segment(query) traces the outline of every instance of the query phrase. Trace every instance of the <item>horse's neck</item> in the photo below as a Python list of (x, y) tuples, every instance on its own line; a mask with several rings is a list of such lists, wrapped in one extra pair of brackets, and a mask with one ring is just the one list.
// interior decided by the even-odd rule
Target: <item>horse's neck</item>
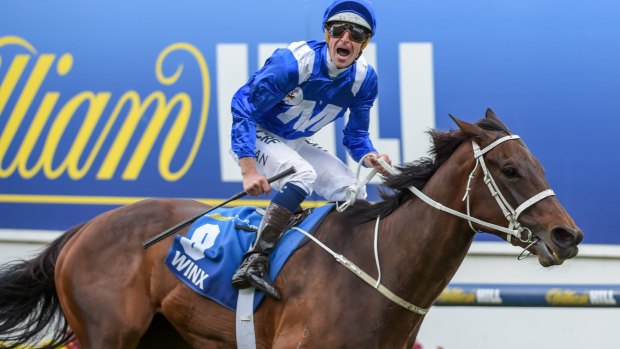
[[(378, 236), (378, 250), (381, 273), (381, 283), (398, 296), (419, 307), (429, 308), (454, 275), (462, 262), (475, 234), (470, 230), (466, 221), (438, 210), (418, 199), (414, 198), (404, 203), (396, 210), (380, 221)], [(409, 312), (410, 316), (403, 316), (404, 310), (387, 299), (376, 296), (365, 301), (364, 314), (371, 314), (374, 321), (373, 326), (366, 329), (369, 333), (379, 333), (386, 347), (400, 347), (414, 340), (422, 318)], [(472, 156), (460, 147), (449, 161), (442, 165), (424, 188), (424, 193), (444, 205), (464, 212), (464, 205), (461, 201), (467, 178), (473, 162), (468, 160), (467, 155)], [(344, 254), (372, 275), (376, 275), (375, 261), (372, 257), (372, 248), (375, 223), (368, 223), (359, 226), (351, 236), (355, 236), (356, 244), (348, 244), (343, 250)], [(355, 283), (350, 287), (359, 287), (359, 283)], [(351, 289), (350, 293), (355, 294), (357, 289)], [(408, 334), (409, 338), (402, 338)]]
[[(381, 263), (386, 272), (385, 285), (399, 285), (399, 289), (394, 291), (416, 305), (428, 308), (454, 275), (465, 257), (474, 236), (466, 221), (438, 210), (416, 198), (408, 201), (384, 220), (381, 230), (384, 234), (380, 241), (382, 246)], [(445, 206), (464, 211), (464, 205), (461, 200), (466, 183), (468, 173), (462, 173), (468, 170), (469, 166), (463, 166), (463, 161), (468, 163), (467, 155), (472, 156), (461, 147), (455, 153), (452, 159), (444, 164), (427, 183), (423, 191), (427, 195)], [(462, 161), (458, 161), (458, 157), (464, 157)]]

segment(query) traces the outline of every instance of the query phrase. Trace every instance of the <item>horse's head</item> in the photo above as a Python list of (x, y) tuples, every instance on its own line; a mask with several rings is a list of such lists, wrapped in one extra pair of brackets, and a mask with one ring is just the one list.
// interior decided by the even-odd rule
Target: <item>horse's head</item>
[(508, 239), (513, 244), (526, 248), (538, 257), (539, 263), (545, 267), (562, 264), (564, 260), (576, 256), (579, 244), (583, 238), (583, 234), (550, 189), (540, 162), (534, 157), (523, 142), (516, 136), (511, 134), (506, 127), (489, 108), (485, 118), (475, 124), (469, 123), (453, 118), (463, 133), (473, 141), (468, 146), (474, 149), (474, 165), (477, 169), (471, 173), (473, 177), (468, 184), (471, 215), (475, 217), (503, 227), (507, 227), (507, 220), (512, 222), (508, 228), (516, 233), (512, 236), (494, 229), (473, 225), (476, 229), (481, 229)]

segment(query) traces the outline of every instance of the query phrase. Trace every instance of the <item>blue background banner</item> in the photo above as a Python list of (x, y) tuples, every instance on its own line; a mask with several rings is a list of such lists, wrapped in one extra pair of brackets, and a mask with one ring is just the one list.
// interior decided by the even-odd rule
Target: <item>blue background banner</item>
[[(0, 4), (0, 229), (65, 229), (113, 207), (144, 197), (188, 197), (219, 201), (242, 190), (226, 148), (230, 96), (275, 48), (293, 41), (322, 39), (321, 20), (329, 1), (242, 0), (231, 2), (194, 1), (109, 1), (97, 3), (68, 0), (49, 2), (22, 0)], [(544, 165), (551, 187), (586, 235), (585, 243), (620, 244), (614, 223), (616, 198), (620, 196), (620, 163), (617, 151), (620, 141), (615, 134), (620, 123), (616, 101), (620, 88), (619, 3), (609, 0), (587, 1), (408, 1), (375, 1), (379, 29), (366, 53), (377, 68), (380, 90), (372, 132), (381, 139), (378, 148), (390, 152), (395, 162), (410, 162), (425, 153), (426, 138), (420, 133), (409, 134), (410, 122), (420, 131), (432, 126), (445, 130), (454, 128), (448, 113), (472, 122), (482, 117), (486, 108), (491, 107), (515, 133), (520, 135)], [(345, 159), (340, 137), (341, 121), (326, 138), (335, 152)], [(370, 189), (370, 199), (378, 198), (374, 184)]]
[(482, 306), (527, 307), (620, 307), (620, 290), (617, 285), (573, 285), (505, 284), (450, 284), (442, 293), (434, 304), (442, 306)]

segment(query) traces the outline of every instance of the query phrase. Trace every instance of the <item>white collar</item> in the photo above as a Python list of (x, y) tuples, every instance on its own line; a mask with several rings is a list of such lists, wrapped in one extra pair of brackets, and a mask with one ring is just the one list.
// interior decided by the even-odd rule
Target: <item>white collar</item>
[(328, 73), (331, 78), (335, 78), (341, 73), (349, 69), (355, 62), (355, 61), (349, 66), (341, 69), (337, 68), (337, 67), (334, 62), (333, 62), (329, 53), (329, 47), (325, 48), (327, 49), (326, 60), (328, 69)]

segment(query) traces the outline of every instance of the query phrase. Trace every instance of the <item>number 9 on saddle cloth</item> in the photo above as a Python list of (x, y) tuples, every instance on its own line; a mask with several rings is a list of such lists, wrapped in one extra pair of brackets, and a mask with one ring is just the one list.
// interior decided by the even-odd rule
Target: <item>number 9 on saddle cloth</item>
[[(234, 311), (236, 307), (238, 292), (230, 283), (231, 277), (256, 236), (255, 232), (263, 216), (256, 207), (243, 206), (231, 208), (219, 208), (199, 218), (190, 228), (186, 237), (177, 235), (166, 257), (166, 264), (176, 277), (198, 293)], [(273, 281), (288, 259), (308, 239), (300, 232), (289, 229), (284, 234), (270, 257), (270, 277)], [(313, 235), (322, 221), (333, 208), (335, 204), (329, 204), (312, 210), (306, 210), (303, 214), (292, 221), (293, 225)], [(254, 298), (254, 310), (264, 298), (264, 294), (258, 290)]]

